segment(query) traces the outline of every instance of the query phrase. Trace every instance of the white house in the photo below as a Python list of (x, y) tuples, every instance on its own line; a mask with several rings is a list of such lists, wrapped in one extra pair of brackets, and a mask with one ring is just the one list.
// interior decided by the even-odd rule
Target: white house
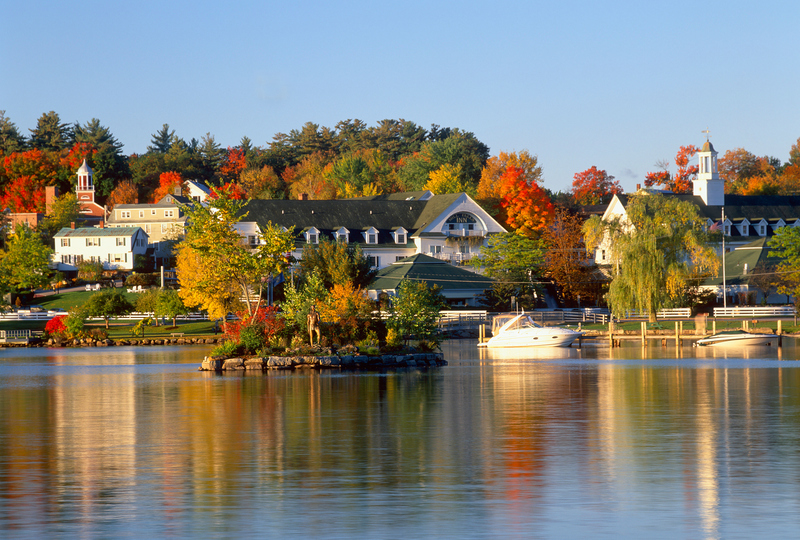
[(139, 227), (120, 227), (114, 228), (82, 227), (80, 228), (63, 228), (54, 235), (55, 251), (53, 259), (56, 270), (66, 272), (75, 272), (82, 261), (102, 262), (105, 270), (133, 270), (136, 256), (145, 254), (148, 244), (147, 234)]
[(377, 269), (382, 269), (401, 259), (417, 254), (424, 254), (455, 264), (462, 264), (478, 254), (491, 235), (507, 232), (500, 224), (465, 193), (438, 195), (425, 191), (352, 199), (330, 200), (252, 200), (245, 208), (249, 215), (241, 225), (241, 234), (249, 236), (257, 229), (248, 223), (253, 222), (262, 229), (269, 221), (296, 233), (294, 256), (300, 258), (304, 246), (317, 244), (324, 238), (346, 243), (358, 243)]

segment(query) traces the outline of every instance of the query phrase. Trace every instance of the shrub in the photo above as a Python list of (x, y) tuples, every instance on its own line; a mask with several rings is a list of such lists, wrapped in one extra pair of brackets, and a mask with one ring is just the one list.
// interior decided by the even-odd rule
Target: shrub
[(44, 330), (46, 335), (51, 336), (64, 336), (67, 332), (67, 328), (65, 324), (65, 320), (67, 319), (67, 315), (60, 315), (55, 317), (48, 321), (46, 325)]
[(231, 322), (227, 325), (226, 335), (234, 342), (240, 345), (244, 352), (254, 353), (268, 345), (272, 339), (280, 334), (285, 326), (284, 319), (278, 315), (277, 308), (272, 306), (264, 308), (259, 308), (251, 317), (244, 313), (239, 313), (239, 320)]
[(133, 273), (127, 277), (125, 282), (126, 286), (153, 286), (158, 284), (160, 279), (160, 274), (154, 273)]
[(239, 344), (233, 341), (225, 341), (215, 347), (212, 351), (212, 356), (234, 356), (240, 354), (241, 349)]

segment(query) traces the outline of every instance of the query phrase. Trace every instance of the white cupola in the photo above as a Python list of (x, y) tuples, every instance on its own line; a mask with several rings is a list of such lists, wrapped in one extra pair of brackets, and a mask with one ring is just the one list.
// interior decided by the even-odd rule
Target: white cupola
[(699, 161), (699, 168), (697, 176), (693, 184), (693, 195), (700, 196), (707, 206), (723, 206), (725, 203), (724, 190), (724, 180), (719, 177), (717, 165), (717, 153), (714, 149), (712, 144), (707, 140), (698, 153)]
[(77, 172), (77, 179), (76, 194), (79, 201), (94, 201), (93, 171), (91, 170), (85, 159)]

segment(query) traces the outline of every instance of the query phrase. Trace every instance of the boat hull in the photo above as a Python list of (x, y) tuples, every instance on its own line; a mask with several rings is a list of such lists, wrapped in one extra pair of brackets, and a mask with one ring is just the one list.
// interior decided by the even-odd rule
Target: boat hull
[(479, 345), (490, 348), (531, 347), (568, 347), (577, 339), (582, 335), (582, 333), (570, 331), (558, 332), (539, 332), (535, 333), (522, 331), (518, 332), (510, 331), (492, 338), (487, 342)]
[(778, 336), (773, 334), (742, 334), (724, 335), (719, 334), (696, 341), (698, 346), (731, 347), (760, 346), (770, 346), (778, 342)]

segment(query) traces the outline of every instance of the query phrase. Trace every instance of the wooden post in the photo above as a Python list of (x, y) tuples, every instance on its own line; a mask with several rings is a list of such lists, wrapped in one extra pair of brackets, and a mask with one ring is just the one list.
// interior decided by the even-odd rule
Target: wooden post
[(613, 329), (614, 323), (612, 318), (609, 318), (609, 324), (608, 322), (609, 327), (608, 334), (610, 343), (610, 347), (613, 348), (614, 344), (613, 335)]
[(646, 345), (647, 326), (647, 322), (645, 321), (640, 322), (641, 328), (641, 339), (642, 345)]
[(680, 325), (679, 321), (675, 321), (675, 337), (676, 347), (680, 347), (680, 332), (679, 325)]
[(782, 320), (778, 319), (777, 324), (777, 334), (780, 335), (782, 334)]
[(715, 317), (712, 321), (712, 335), (716, 334), (716, 320)]

